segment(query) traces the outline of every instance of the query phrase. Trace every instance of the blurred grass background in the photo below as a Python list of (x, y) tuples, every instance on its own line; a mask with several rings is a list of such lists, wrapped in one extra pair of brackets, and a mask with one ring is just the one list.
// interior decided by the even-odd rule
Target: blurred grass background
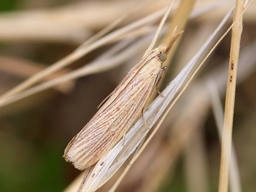
[[(125, 73), (129, 67), (120, 66), (112, 70), (80, 78), (75, 81), (74, 85), (62, 92), (57, 89), (49, 89), (1, 108), (0, 117), (0, 191), (6, 192), (27, 191), (62, 191), (80, 172), (74, 169), (72, 165), (65, 162), (62, 157), (64, 149), (69, 141), (88, 121), (96, 111), (99, 104), (115, 87)], [(14, 70), (0, 70), (0, 94), (4, 93), (31, 76), (34, 72), (29, 72), (25, 66), (36, 67), (39, 71), (67, 55), (86, 39), (110, 23), (117, 16), (109, 14), (114, 10), (118, 10), (117, 15), (125, 11), (126, 5), (134, 6), (134, 1), (108, 1), (77, 1), (57, 0), (53, 1), (45, 0), (41, 1), (23, 0), (1, 0), (0, 5), (0, 27), (9, 22), (12, 33), (6, 34), (0, 32), (0, 63), (2, 67), (16, 63), (15, 67), (21, 67)], [(256, 128), (255, 110), (256, 104), (256, 90), (255, 86), (256, 78), (255, 70), (253, 68), (251, 72), (239, 85), (237, 91), (234, 124), (234, 143), (236, 150), (241, 177), (242, 186), (245, 191), (254, 191), (256, 187), (255, 179), (256, 175)], [(53, 23), (57, 28), (52, 29), (45, 25), (45, 31), (51, 31), (46, 35), (39, 30), (37, 37), (34, 32), (27, 36), (22, 31), (22, 17), (15, 19), (15, 13), (29, 11), (40, 12), (40, 9), (48, 9), (52, 12), (59, 8), (68, 9), (67, 7), (75, 5), (86, 6), (91, 6), (95, 2), (95, 9), (91, 12), (96, 16), (80, 20), (81, 26), (70, 19), (70, 29), (61, 23)], [(205, 114), (201, 127), (197, 131), (202, 142), (208, 178), (208, 191), (216, 191), (218, 183), (220, 144), (211, 108)], [(189, 156), (184, 148), (180, 149), (179, 154), (161, 187), (161, 191), (190, 191), (186, 168)], [(215, 26), (217, 18), (221, 18), (222, 13), (218, 11), (214, 14), (210, 14), (205, 17), (190, 21), (186, 30), (187, 36), (183, 36), (186, 41), (181, 43), (183, 47), (195, 42), (193, 38), (195, 33), (199, 33), (203, 26)], [(202, 71), (197, 80), (201, 80), (228, 58), (230, 41), (229, 35), (223, 41)], [(255, 13), (249, 11), (244, 20), (244, 30), (241, 48), (251, 45), (255, 39), (256, 24)], [(68, 71), (78, 67), (91, 60), (109, 47), (105, 46), (82, 58), (66, 69)], [(135, 181), (123, 185), (126, 191), (135, 191), (139, 186), (140, 178)], [(103, 9), (110, 18), (95, 19), (100, 17)], [(127, 19), (133, 21), (142, 14), (147, 14), (150, 10), (144, 12)], [(186, 110), (186, 106), (177, 103), (181, 112)], [(182, 60), (183, 54), (180, 50), (176, 60)], [(54, 34), (54, 30), (63, 30), (67, 30), (66, 34), (58, 31)], [(201, 167), (200, 163), (196, 162), (192, 166)], [(175, 114), (175, 109), (171, 115), (178, 116), (183, 114)], [(32, 24), (38, 22), (30, 17)], [(159, 135), (160, 140), (164, 140), (164, 136)], [(149, 163), (153, 159), (145, 158)], [(131, 178), (136, 178), (136, 173)], [(17, 28), (14, 27), (17, 20)], [(155, 154), (156, 160), (159, 155)], [(172, 127), (172, 123), (167, 126)], [(193, 137), (190, 142), (194, 142)]]

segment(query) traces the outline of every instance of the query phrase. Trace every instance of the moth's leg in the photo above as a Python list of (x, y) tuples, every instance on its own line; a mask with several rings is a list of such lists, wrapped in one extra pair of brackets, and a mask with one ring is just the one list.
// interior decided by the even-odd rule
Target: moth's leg
[(125, 142), (126, 133), (124, 133), (123, 137), (122, 146), (124, 146)]
[(161, 66), (161, 71), (156, 78), (155, 85), (154, 85), (156, 90), (161, 97), (164, 97), (164, 95), (159, 91), (158, 86), (159, 85), (161, 78), (162, 80), (163, 75), (167, 68), (167, 66), (163, 66), (162, 68)]
[(142, 118), (144, 124), (147, 128), (148, 130), (150, 128), (146, 121), (145, 122), (144, 114), (145, 108), (143, 107), (141, 112)]
[(164, 96), (159, 90), (156, 85), (155, 88), (158, 94), (162, 97), (164, 97)]

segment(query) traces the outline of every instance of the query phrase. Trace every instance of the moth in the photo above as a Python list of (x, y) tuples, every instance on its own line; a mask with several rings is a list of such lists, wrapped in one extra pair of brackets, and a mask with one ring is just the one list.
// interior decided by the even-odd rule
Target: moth
[(143, 57), (141, 61), (132, 68), (127, 75), (112, 93), (104, 104), (100, 108), (96, 114), (92, 118), (74, 138), (70, 141), (65, 150), (63, 156), (65, 160), (72, 163), (78, 170), (83, 170), (93, 165), (115, 145), (125, 134), (142, 112), (148, 99), (156, 87), (166, 69), (164, 62), (166, 60), (167, 54), (173, 44), (182, 32), (172, 34), (166, 42), (153, 50), (148, 54)]

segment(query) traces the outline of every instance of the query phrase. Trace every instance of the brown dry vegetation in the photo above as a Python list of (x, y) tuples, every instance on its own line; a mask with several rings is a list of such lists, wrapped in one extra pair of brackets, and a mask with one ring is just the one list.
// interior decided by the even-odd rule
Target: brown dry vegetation
[[(36, 82), (35, 86), (77, 70), (100, 57), (120, 41), (126, 38), (135, 38), (131, 45), (132, 51), (126, 51), (116, 64), (110, 59), (118, 54), (107, 56), (104, 62), (94, 68), (89, 68), (82, 74), (73, 79), (9, 103), (4, 104), (0, 109), (0, 191), (57, 191), (64, 190), (79, 174), (71, 164), (66, 163), (62, 157), (64, 149), (69, 141), (88, 121), (96, 111), (99, 104), (115, 87), (134, 64), (139, 61), (150, 42), (150, 38), (138, 44), (134, 44), (150, 33), (154, 33), (160, 17), (126, 34), (109, 39), (106, 44), (102, 45), (85, 55), (81, 54), (76, 59), (68, 58), (68, 65)], [(140, 191), (144, 192), (155, 191), (217, 191), (219, 178), (221, 148), (213, 108), (218, 106), (218, 96), (224, 107), (231, 36), (229, 32), (200, 70), (169, 114), (160, 128), (147, 147), (120, 184), (116, 191)], [(86, 40), (124, 15), (128, 14), (112, 31), (116, 31), (120, 28), (136, 21), (168, 5), (170, 1), (150, 1), (146, 4), (141, 4), (137, 0), (81, 1), (41, 1), (37, 5), (34, 0), (15, 1), (15, 8), (4, 10), (0, 13), (0, 94), (3, 95), (29, 78), (67, 56)], [(256, 121), (255, 117), (256, 99), (256, 90), (255, 86), (256, 78), (255, 68), (256, 60), (256, 16), (255, 10), (256, 4), (254, 0), (244, 14), (243, 22), (244, 26), (241, 41), (240, 61), (238, 65), (238, 78), (235, 103), (233, 134), (233, 141), (237, 158), (241, 184), (244, 191), (255, 191), (256, 187), (255, 179), (256, 175)], [(169, 19), (166, 25), (171, 25), (168, 34), (176, 25), (185, 31), (168, 69), (164, 82), (169, 82), (180, 70), (185, 63), (193, 56), (230, 8), (230, 4), (220, 6), (190, 19), (186, 19), (191, 8), (196, 14), (216, 1), (198, 1), (194, 6), (192, 1), (184, 1), (182, 12), (173, 20)], [(113, 184), (119, 176), (115, 175), (100, 191), (107, 191)], [(229, 27), (232, 22), (231, 18), (222, 33)], [(12, 94), (16, 96), (25, 90), (21, 90)], [(222, 117), (222, 111), (217, 111), (218, 117)], [(211, 86), (211, 94), (208, 93)], [(7, 99), (12, 98), (7, 95)]]

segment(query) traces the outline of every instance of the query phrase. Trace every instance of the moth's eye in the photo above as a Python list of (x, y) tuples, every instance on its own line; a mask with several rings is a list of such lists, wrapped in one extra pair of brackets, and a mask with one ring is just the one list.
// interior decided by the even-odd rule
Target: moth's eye
[(160, 51), (159, 58), (163, 63), (167, 58), (167, 55), (165, 53), (161, 52)]

